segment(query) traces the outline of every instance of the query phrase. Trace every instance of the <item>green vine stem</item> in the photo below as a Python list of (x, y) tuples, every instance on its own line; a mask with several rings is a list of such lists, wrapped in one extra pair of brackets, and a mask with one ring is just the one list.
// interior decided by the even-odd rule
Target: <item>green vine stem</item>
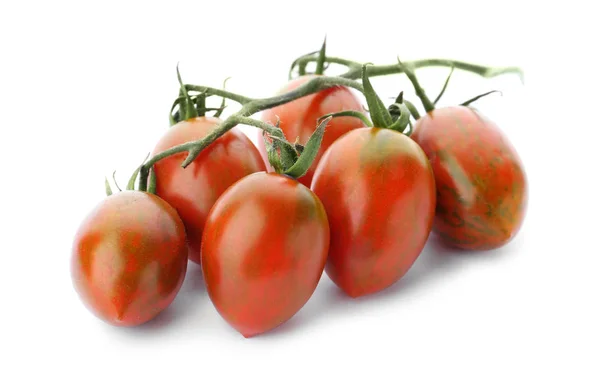
[(241, 104), (245, 104), (250, 102), (254, 100), (253, 98), (247, 97), (222, 89), (213, 88), (195, 85), (184, 85), (187, 91), (192, 91), (196, 92), (203, 93), (207, 96), (218, 96), (229, 99)]
[(386, 108), (383, 102), (374, 90), (366, 72), (369, 64), (365, 64), (362, 68), (362, 84), (364, 89), (363, 93), (366, 99), (370, 112), (371, 121), (361, 112), (350, 110), (327, 114), (319, 119), (339, 117), (352, 117), (361, 119), (368, 127), (386, 128), (397, 131), (408, 136), (412, 133), (412, 126), (410, 122), (411, 113), (408, 107), (404, 103), (404, 99), (402, 91), (396, 99), (395, 103)]
[(281, 130), (277, 127), (262, 121), (247, 117), (242, 117), (242, 116), (238, 118), (239, 124), (242, 124), (250, 126), (256, 127), (264, 131), (268, 134), (272, 136), (281, 136)]
[(373, 127), (372, 121), (363, 113), (359, 111), (353, 110), (347, 110), (339, 112), (329, 113), (322, 116), (318, 119), (317, 123), (320, 123), (324, 119), (330, 117), (352, 117), (360, 119), (367, 127)]
[[(293, 70), (297, 65), (299, 61), (305, 57), (309, 57), (316, 53), (320, 52), (318, 51), (313, 51), (315, 52), (311, 52), (300, 57), (293, 61), (289, 70), (289, 72), (288, 79), (292, 80), (292, 74)], [(305, 67), (305, 65), (302, 67), (299, 66), (298, 70), (301, 75), (304, 75), (303, 71)]]
[(409, 101), (405, 99), (403, 102), (407, 107), (410, 113), (415, 120), (417, 120), (421, 118), (420, 114), (414, 104), (413, 104)]
[[(405, 65), (415, 69), (427, 67), (446, 67), (458, 69), (477, 74), (485, 78), (489, 78), (505, 74), (517, 74), (524, 83), (524, 73), (520, 68), (515, 66), (505, 67), (492, 67), (474, 64), (462, 61), (448, 59), (434, 58), (406, 62)], [(360, 79), (362, 75), (362, 64), (357, 62), (337, 57), (326, 57), (324, 62), (346, 66), (349, 69), (338, 77), (353, 79)], [(375, 65), (369, 66), (367, 73), (370, 77), (397, 74), (404, 72), (401, 66), (397, 64), (389, 65)], [(300, 57), (294, 63), (289, 73), (291, 73), (296, 65), (304, 67), (310, 62), (317, 62), (318, 57), (313, 54)]]
[(435, 105), (437, 104), (444, 94), (448, 86), (450, 80), (454, 71), (454, 67), (452, 67), (447, 77), (441, 90), (434, 100), (433, 103)]
[(319, 76), (312, 79), (301, 86), (289, 92), (277, 96), (261, 99), (250, 98), (221, 89), (194, 85), (184, 85), (185, 91), (194, 91), (202, 93), (208, 96), (218, 96), (230, 99), (242, 105), (241, 109), (224, 120), (221, 124), (202, 139), (178, 145), (155, 155), (144, 163), (139, 169), (139, 191), (147, 191), (149, 172), (153, 165), (164, 158), (178, 153), (187, 152), (188, 154), (182, 165), (183, 169), (187, 167), (200, 153), (204, 149), (221, 136), (238, 124), (248, 124), (264, 130), (273, 135), (277, 135), (277, 127), (248, 118), (258, 112), (278, 106), (331, 87), (340, 86), (350, 87), (364, 93), (363, 85), (350, 79), (335, 77)]
[(414, 90), (417, 96), (421, 101), (427, 113), (431, 112), (435, 108), (434, 103), (429, 99), (424, 90), (421, 86), (412, 67), (410, 65), (404, 64), (398, 57), (398, 64), (414, 87)]
[[(289, 71), (288, 77), (291, 81), (294, 68), (298, 66), (300, 75), (306, 74), (305, 68), (309, 62), (317, 62), (319, 57), (315, 57), (314, 54), (319, 52), (313, 52), (300, 57), (293, 62)], [(336, 64), (345, 66), (350, 69), (356, 69), (360, 70), (362, 64), (354, 61), (341, 58), (337, 57), (329, 57), (325, 56), (324, 63), (331, 64)], [(352, 79), (359, 78), (357, 77)]]
[[(441, 91), (436, 100), (432, 102), (426, 94), (419, 82), (413, 68), (408, 65), (401, 62), (398, 57), (398, 63), (403, 70), (411, 83), (417, 96), (420, 100), (426, 112), (428, 113), (435, 109), (435, 104), (444, 93), (447, 87), (451, 74), (452, 76), (453, 68), (447, 78)], [(468, 106), (472, 103), (491, 94), (497, 93), (502, 94), (500, 91), (492, 90), (474, 97), (462, 103), (461, 106)], [(420, 118), (416, 109), (412, 104), (408, 103), (406, 106), (411, 115), (417, 120)]]
[(476, 96), (460, 104), (462, 106), (468, 106), (474, 102), (482, 98), (495, 93), (502, 95), (502, 92), (497, 90), (493, 90)]

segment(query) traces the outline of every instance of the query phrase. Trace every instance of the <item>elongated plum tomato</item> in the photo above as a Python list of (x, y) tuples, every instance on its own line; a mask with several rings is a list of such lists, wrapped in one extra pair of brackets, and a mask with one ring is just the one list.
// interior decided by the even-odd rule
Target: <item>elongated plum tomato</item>
[[(211, 208), (221, 194), (236, 181), (254, 172), (265, 171), (265, 166), (256, 147), (240, 130), (234, 127), (202, 151), (198, 157), (184, 170), (181, 166), (188, 153), (176, 154), (163, 159), (155, 164), (157, 186), (156, 193), (176, 209), (185, 224), (187, 234), (190, 260), (200, 264), (201, 238), (206, 218)], [(222, 120), (210, 117), (200, 117), (181, 122), (171, 127), (154, 148), (154, 155), (177, 145), (203, 138), (215, 128)]]
[(219, 199), (209, 214), (204, 231), (202, 251), (203, 271), (208, 293), (217, 310), (225, 320), (246, 338), (271, 330), (289, 319), (304, 306), (315, 290), (324, 269), (329, 243), (329, 228), (325, 211), (320, 201), (312, 191), (294, 179), (274, 173), (262, 173), (251, 175), (234, 184)]
[[(285, 104), (263, 111), (261, 117), (263, 121), (273, 124), (277, 123), (277, 116), (280, 120), (280, 127), (289, 141), (294, 142), (298, 137), (300, 143), (304, 145), (316, 128), (318, 119), (326, 114), (348, 110), (364, 111), (359, 99), (346, 87), (337, 86), (323, 90), (317, 93), (306, 96)], [(312, 165), (304, 176), (298, 179), (303, 184), (310, 187), (314, 172), (322, 155), (333, 142), (348, 131), (358, 128), (363, 127), (363, 123), (358, 119), (351, 117), (339, 117), (333, 119), (329, 122), (322, 141), (320, 149)], [(293, 90), (315, 77), (314, 75), (306, 75), (290, 81), (280, 92), (279, 94)], [(262, 135), (259, 131), (260, 136), (258, 140), (260, 152), (268, 168), (270, 168)]]
[(423, 249), (432, 226), (435, 208), (435, 187), (433, 175), (426, 156), (416, 143), (406, 136), (393, 130), (374, 128), (362, 128), (347, 133), (339, 139), (326, 151), (315, 173), (312, 188), (324, 205), (330, 224), (331, 240), (326, 272), (335, 284), (353, 298), (380, 291), (395, 283), (407, 272)]
[(170, 305), (182, 285), (187, 268), (187, 251), (184, 225), (174, 209), (164, 201), (152, 194), (135, 191), (124, 191), (112, 195), (101, 202), (87, 217), (77, 231), (72, 249), (71, 270), (74, 287), (87, 308), (104, 321), (117, 326), (134, 326), (147, 322)]
[(527, 202), (527, 181), (522, 162), (514, 148), (495, 124), (470, 108), (460, 106), (436, 109), (418, 120), (412, 137), (423, 149), (429, 158), (434, 172), (437, 186), (437, 205), (434, 229), (448, 244), (465, 249), (491, 249), (504, 245), (518, 233), (524, 218)]

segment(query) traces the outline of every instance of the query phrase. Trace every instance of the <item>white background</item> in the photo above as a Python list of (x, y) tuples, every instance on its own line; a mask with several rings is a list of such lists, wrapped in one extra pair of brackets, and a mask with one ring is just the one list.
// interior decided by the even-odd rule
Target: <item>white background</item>
[[(166, 2), (160, 7), (149, 2), (71, 1), (4, 1), (0, 6), (0, 167), (1, 171), (0, 310), (0, 380), (165, 381), (271, 380), (536, 381), (541, 380), (600, 381), (600, 346), (598, 216), (598, 99), (597, 14), (582, 2), (475, 1), (343, 2), (324, 1)], [(217, 86), (230, 75), (229, 90), (261, 98), (271, 95), (287, 81), (287, 67), (295, 56), (317, 49), (327, 33), (330, 54), (377, 63), (393, 63), (397, 54), (405, 60), (438, 56), (496, 65), (520, 65), (527, 73), (524, 87), (514, 75), (487, 80), (457, 71), (443, 104), (454, 104), (486, 90), (499, 89), (505, 94), (481, 100), (477, 106), (507, 132), (525, 162), (531, 189), (529, 209), (524, 229), (512, 243), (496, 252), (464, 254), (442, 251), (433, 238), (411, 271), (394, 288), (357, 301), (345, 298), (325, 275), (312, 299), (291, 321), (271, 333), (248, 340), (227, 326), (207, 299), (198, 268), (191, 263), (184, 286), (173, 305), (153, 322), (135, 329), (113, 328), (99, 321), (83, 308), (70, 283), (69, 264), (71, 241), (80, 221), (103, 197), (103, 178), (115, 169), (122, 184), (168, 126), (167, 110), (177, 93), (175, 66), (179, 61), (185, 82)], [(384, 98), (410, 87), (402, 76), (374, 80), (374, 85)], [(448, 70), (429, 69), (418, 72), (425, 88), (435, 96)]]

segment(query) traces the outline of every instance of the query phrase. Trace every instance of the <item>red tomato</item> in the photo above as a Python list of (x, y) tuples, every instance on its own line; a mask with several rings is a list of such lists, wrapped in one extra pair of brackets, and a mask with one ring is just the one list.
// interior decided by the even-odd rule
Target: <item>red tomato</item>
[[(298, 136), (300, 144), (305, 144), (317, 126), (317, 120), (325, 114), (347, 110), (364, 111), (360, 101), (348, 88), (339, 86), (327, 89), (322, 91), (264, 111), (261, 116), (263, 121), (273, 124), (277, 123), (277, 117), (280, 117), (280, 127), (289, 141), (294, 142)], [(358, 119), (351, 117), (338, 117), (329, 122), (323, 138), (319, 152), (308, 172), (298, 180), (303, 184), (310, 187), (314, 172), (321, 157), (327, 148), (342, 135), (353, 129), (363, 127), (363, 123)], [(312, 79), (315, 75), (306, 75), (291, 81), (281, 90), (279, 94), (291, 91)], [(260, 131), (259, 141), (259, 149), (268, 168), (271, 168), (269, 164), (263, 138)]]
[(135, 191), (125, 191), (114, 194), (103, 201), (88, 215), (76, 234), (72, 252), (71, 270), (74, 287), (84, 303), (95, 315), (109, 323), (118, 326), (134, 326), (147, 322), (170, 305), (182, 285), (187, 268), (187, 251), (184, 225), (174, 209), (158, 197), (152, 194)]
[(374, 128), (362, 128), (347, 133), (335, 142), (325, 153), (315, 173), (312, 188), (323, 203), (328, 216), (331, 233), (331, 241), (326, 271), (332, 281), (350, 296), (357, 297), (382, 290), (396, 282), (407, 272), (423, 249), (431, 229), (435, 208), (435, 185), (433, 175), (426, 156), (416, 143), (406, 136), (393, 130)]
[[(258, 151), (252, 142), (241, 131), (234, 127), (201, 152), (199, 156), (184, 170), (181, 165), (188, 153), (182, 153), (170, 156), (156, 163), (154, 167), (156, 172), (157, 186), (156, 193), (176, 209), (185, 224), (188, 239), (189, 259), (200, 264), (200, 251), (203, 228), (209, 211), (220, 195), (230, 186), (238, 180), (252, 173), (265, 170), (265, 166)], [(181, 122), (171, 127), (157, 144), (154, 150), (155, 154), (177, 145), (203, 138), (222, 121), (211, 117), (200, 117)]]
[(209, 214), (204, 231), (202, 251), (203, 271), (208, 293), (217, 310), (226, 321), (243, 335), (249, 337), (271, 330), (289, 319), (304, 306), (313, 293), (321, 277), (326, 260), (329, 243), (329, 228), (322, 204), (312, 191), (295, 180), (283, 175), (263, 172), (251, 175), (236, 183), (221, 196)]
[(418, 120), (412, 137), (423, 149), (429, 158), (434, 172), (437, 186), (437, 205), (434, 229), (446, 242), (459, 248), (472, 249), (492, 249), (507, 243), (517, 234), (523, 221), (527, 203), (527, 185), (526, 176), (520, 158), (511, 144), (494, 123), (486, 119), (471, 108), (459, 106), (437, 109)]

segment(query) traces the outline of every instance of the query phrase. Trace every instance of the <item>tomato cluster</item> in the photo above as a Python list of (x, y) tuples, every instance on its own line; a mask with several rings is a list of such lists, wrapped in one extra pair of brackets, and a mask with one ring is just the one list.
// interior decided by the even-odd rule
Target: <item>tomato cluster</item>
[[(182, 285), (189, 260), (201, 266), (208, 295), (221, 316), (246, 338), (274, 329), (294, 316), (312, 296), (324, 271), (350, 298), (364, 296), (386, 289), (404, 276), (421, 253), (432, 231), (451, 246), (469, 250), (485, 250), (500, 247), (515, 237), (525, 217), (528, 193), (526, 173), (518, 154), (499, 127), (467, 104), (436, 109), (421, 88), (413, 71), (415, 64), (374, 68), (338, 58), (328, 61), (323, 49), (316, 55), (305, 55), (295, 61), (300, 77), (291, 80), (274, 98), (253, 99), (218, 89), (184, 84), (171, 112), (172, 126), (156, 144), (152, 157), (135, 170), (126, 190), (113, 195), (107, 180), (107, 197), (87, 217), (76, 234), (72, 250), (71, 272), (75, 289), (86, 306), (101, 319), (113, 325), (132, 326), (149, 321), (171, 304)], [(387, 108), (369, 83), (371, 75), (406, 73), (426, 110), (423, 116), (402, 95)], [(239, 123), (254, 126), (261, 130), (258, 148), (236, 127)], [(349, 71), (339, 76), (323, 76), (324, 62), (343, 63)], [(239, 102), (244, 107), (229, 117), (221, 120), (225, 97)], [(209, 108), (205, 104), (212, 95), (224, 97), (221, 108)], [(470, 64), (463, 67), (487, 76), (486, 68)], [(360, 98), (351, 88), (363, 93), (369, 110), (368, 114)], [(316, 61), (317, 71), (306, 74), (306, 65)], [(261, 110), (261, 121), (249, 118)], [(462, 66), (456, 61), (447, 61), (446, 66)], [(422, 60), (420, 66), (441, 62)], [(206, 111), (216, 111), (215, 116), (207, 116)]]

